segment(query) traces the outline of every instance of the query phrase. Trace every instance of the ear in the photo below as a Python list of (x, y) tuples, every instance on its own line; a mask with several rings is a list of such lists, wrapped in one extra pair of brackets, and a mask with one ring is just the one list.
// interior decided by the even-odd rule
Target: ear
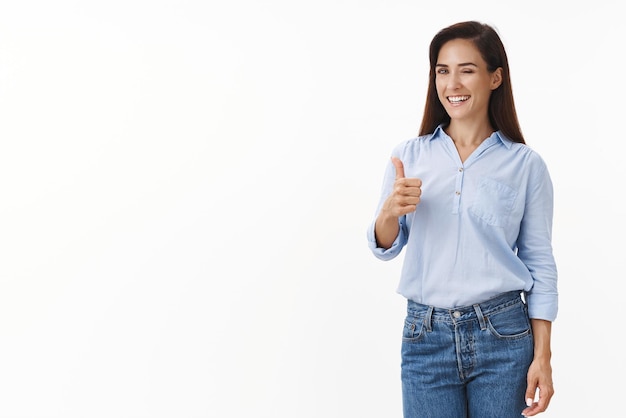
[(502, 69), (503, 68), (499, 67), (491, 74), (492, 81), (491, 79), (491, 90), (495, 90), (496, 89), (501, 85), (502, 81)]

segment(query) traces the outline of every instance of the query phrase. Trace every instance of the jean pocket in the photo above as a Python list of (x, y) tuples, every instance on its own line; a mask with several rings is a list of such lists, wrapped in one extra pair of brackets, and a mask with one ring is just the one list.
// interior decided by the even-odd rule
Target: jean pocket
[(507, 339), (513, 339), (525, 337), (531, 333), (531, 326), (525, 306), (521, 303), (512, 306), (504, 310), (496, 312), (486, 317), (488, 328), (492, 334), (498, 338)]
[(416, 316), (407, 316), (404, 322), (403, 333), (402, 341), (407, 342), (416, 342), (421, 339), (424, 332), (424, 323), (423, 318)]
[(516, 197), (517, 193), (513, 188), (489, 178), (483, 178), (479, 185), (474, 200), (468, 211), (490, 225), (501, 227), (506, 225)]

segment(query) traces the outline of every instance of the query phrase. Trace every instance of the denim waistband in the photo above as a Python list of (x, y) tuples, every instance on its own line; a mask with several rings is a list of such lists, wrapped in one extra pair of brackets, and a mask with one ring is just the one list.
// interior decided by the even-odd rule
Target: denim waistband
[(482, 322), (482, 315), (487, 316), (491, 313), (496, 312), (523, 301), (522, 298), (522, 290), (518, 291), (510, 291), (498, 295), (485, 301), (475, 304), (466, 306), (451, 308), (442, 308), (421, 304), (408, 299), (407, 310), (407, 314), (415, 316), (425, 315), (434, 320), (441, 320), (454, 322), (458, 322), (467, 320), (478, 319)]

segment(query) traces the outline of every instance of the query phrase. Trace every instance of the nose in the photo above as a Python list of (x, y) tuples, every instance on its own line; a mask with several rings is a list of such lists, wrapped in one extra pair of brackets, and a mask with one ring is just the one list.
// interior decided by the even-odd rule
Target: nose
[(458, 73), (456, 72), (452, 72), (449, 74), (448, 81), (448, 88), (451, 89), (458, 89), (461, 85), (460, 77)]

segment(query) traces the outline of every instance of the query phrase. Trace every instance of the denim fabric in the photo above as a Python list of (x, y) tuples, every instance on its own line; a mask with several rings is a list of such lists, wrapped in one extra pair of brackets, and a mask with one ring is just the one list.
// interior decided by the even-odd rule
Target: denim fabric
[(533, 356), (533, 339), (527, 308), (520, 291), (504, 293), (477, 305), (449, 309), (431, 307), (408, 300), (407, 315), (403, 330), (401, 371), (404, 418), (519, 418), (525, 406), (526, 375)]

